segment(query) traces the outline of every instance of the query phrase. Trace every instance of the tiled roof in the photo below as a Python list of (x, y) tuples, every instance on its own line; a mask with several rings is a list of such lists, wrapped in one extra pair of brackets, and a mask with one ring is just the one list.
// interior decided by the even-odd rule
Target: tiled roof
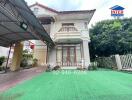
[(59, 12), (54, 9), (48, 7), (44, 5), (40, 4), (36, 2), (36, 3), (28, 7), (31, 7), (36, 6), (36, 5), (46, 9), (53, 12), (57, 13)]
[(79, 13), (90, 13), (95, 11), (97, 9), (89, 10), (83, 10), (69, 11), (58, 11), (54, 9), (48, 7), (44, 5), (40, 4), (36, 2), (36, 3), (28, 7), (31, 7), (36, 6), (36, 5), (46, 9), (53, 12), (60, 14), (66, 14)]

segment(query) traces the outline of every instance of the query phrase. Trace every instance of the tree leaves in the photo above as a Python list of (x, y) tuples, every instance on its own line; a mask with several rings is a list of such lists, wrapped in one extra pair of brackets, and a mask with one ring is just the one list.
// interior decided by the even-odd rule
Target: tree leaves
[[(95, 59), (95, 55), (102, 56), (109, 56), (115, 54), (121, 54), (128, 53), (132, 50), (132, 46), (130, 46), (132, 41), (132, 18), (128, 18), (130, 19), (126, 19), (118, 20), (120, 19), (112, 20), (106, 20), (99, 22), (94, 26), (93, 25), (91, 29), (90, 30), (90, 35), (91, 39), (90, 48), (91, 58)], [(131, 40), (131, 42), (128, 42), (128, 40)]]

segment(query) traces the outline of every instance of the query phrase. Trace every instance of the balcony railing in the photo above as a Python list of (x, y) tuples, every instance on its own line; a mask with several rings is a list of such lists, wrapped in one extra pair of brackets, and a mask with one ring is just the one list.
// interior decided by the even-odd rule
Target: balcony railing
[[(70, 26), (66, 27), (62, 27), (55, 35), (54, 33), (54, 40), (56, 41), (64, 39), (66, 40), (67, 38), (67, 40), (72, 39), (75, 39), (79, 41), (84, 40), (82, 39), (90, 40), (88, 32), (88, 30), (83, 30), (79, 31), (74, 27), (70, 27), (72, 26), (68, 27)], [(75, 40), (73, 40), (73, 41), (74, 41)]]
[(71, 26), (64, 27), (64, 26), (57, 32), (77, 32), (78, 31), (75, 27)]

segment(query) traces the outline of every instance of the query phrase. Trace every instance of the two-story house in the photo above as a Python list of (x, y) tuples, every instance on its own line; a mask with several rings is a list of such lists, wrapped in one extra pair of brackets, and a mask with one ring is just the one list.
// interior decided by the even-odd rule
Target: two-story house
[(90, 40), (88, 28), (88, 25), (95, 11), (95, 9), (93, 10), (88, 10), (70, 11), (57, 11), (51, 8), (45, 6), (38, 3), (36, 3), (30, 6), (30, 7), (37, 17), (41, 22), (43, 25), (45, 29), (53, 40), (55, 44), (55, 47), (50, 49), (48, 49), (46, 45), (40, 41), (37, 41), (35, 42), (34, 57), (37, 58), (40, 64), (45, 64), (46, 62), (51, 65), (53, 66), (58, 65), (62, 67), (63, 68), (67, 68), (67, 67), (71, 68), (84, 67), (88, 67), (90, 63), (89, 44)]

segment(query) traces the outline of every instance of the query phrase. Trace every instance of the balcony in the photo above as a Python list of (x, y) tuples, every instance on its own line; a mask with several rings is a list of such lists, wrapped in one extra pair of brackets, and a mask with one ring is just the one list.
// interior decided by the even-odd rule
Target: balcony
[(54, 41), (58, 43), (60, 42), (61, 43), (72, 43), (70, 42), (75, 43), (79, 43), (84, 39), (89, 39), (89, 36), (88, 31), (78, 31), (75, 27), (71, 26), (64, 27), (64, 25), (54, 36)]

